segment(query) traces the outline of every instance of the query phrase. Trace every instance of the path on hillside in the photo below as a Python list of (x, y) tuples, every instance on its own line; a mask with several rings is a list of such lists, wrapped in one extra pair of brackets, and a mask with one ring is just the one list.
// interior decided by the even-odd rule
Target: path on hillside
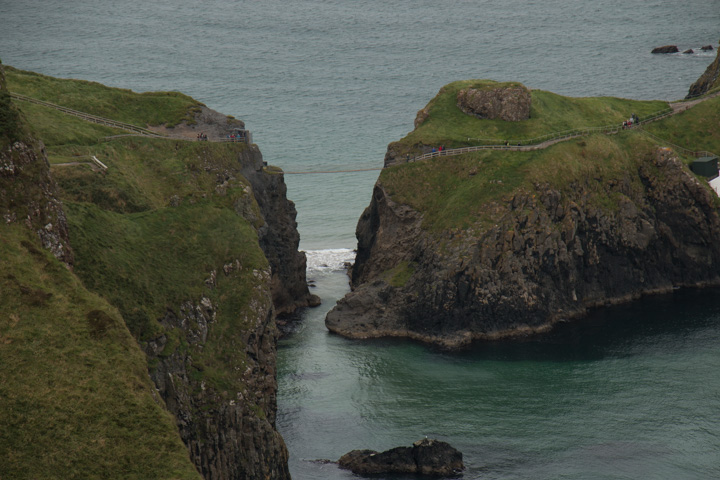
[(62, 112), (69, 115), (74, 116), (83, 120), (98, 124), (129, 131), (136, 135), (162, 138), (163, 136), (144, 128), (129, 124), (75, 110), (55, 104), (36, 99), (32, 97), (10, 92), (10, 96), (14, 99), (36, 104), (51, 108)]
[[(545, 135), (549, 139), (536, 143), (523, 145), (519, 143), (514, 145), (508, 144), (471, 146), (431, 152), (411, 158), (406, 158), (405, 162), (397, 160), (385, 166), (419, 161), (443, 156), (454, 156), (477, 151), (486, 150), (526, 151), (541, 150), (564, 141), (597, 133), (611, 135), (619, 133), (624, 127), (617, 125), (610, 126), (587, 128)], [(195, 139), (179, 136), (162, 135), (144, 128), (67, 108), (56, 104), (39, 100), (32, 97), (10, 92), (11, 98), (49, 107), (84, 120), (132, 132), (129, 136), (140, 136), (160, 138), (169, 138), (188, 141), (198, 141)], [(670, 103), (670, 108), (642, 121), (638, 125), (628, 128), (636, 128), (683, 112), (706, 100), (720, 96), (719, 91), (691, 100), (686, 100)], [(321, 174), (378, 171), (386, 167), (378, 168), (340, 170), (326, 171), (309, 171), (283, 172), (287, 174)], [(712, 152), (696, 152), (680, 147), (684, 152), (707, 154)], [(211, 142), (225, 142), (229, 140), (222, 138), (216, 139), (212, 137)], [(107, 138), (121, 137), (118, 135)], [(59, 166), (68, 164), (55, 164)]]
[[(596, 133), (608, 135), (616, 134), (624, 128), (620, 125), (579, 129), (563, 133), (549, 134), (551, 138), (542, 142), (525, 145), (508, 145), (483, 145), (451, 149), (427, 153), (413, 158), (409, 158), (404, 162), (398, 160), (386, 166), (417, 161), (444, 156), (453, 156), (476, 151), (487, 150), (530, 151), (543, 149), (560, 142)], [(683, 112), (706, 100), (720, 96), (720, 91), (699, 98), (671, 103), (669, 109), (658, 113), (630, 128), (636, 128)], [(683, 148), (687, 153), (692, 151)]]

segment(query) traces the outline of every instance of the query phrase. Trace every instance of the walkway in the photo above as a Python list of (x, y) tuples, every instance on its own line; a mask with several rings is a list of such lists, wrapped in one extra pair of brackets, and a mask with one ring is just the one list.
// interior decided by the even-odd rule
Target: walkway
[(138, 126), (101, 117), (78, 111), (52, 103), (39, 100), (32, 97), (10, 92), (10, 96), (14, 99), (36, 104), (51, 108), (76, 117), (86, 121), (132, 132), (136, 135), (165, 138), (163, 136), (144, 128)]
[[(573, 130), (548, 134), (544, 136), (519, 142), (513, 141), (514, 145), (502, 144), (471, 146), (432, 152), (407, 159), (404, 163), (400, 158), (387, 166), (424, 160), (443, 156), (453, 156), (477, 151), (486, 150), (529, 151), (544, 149), (554, 144), (571, 139), (598, 133), (609, 135), (616, 134), (624, 128), (615, 124), (607, 126)], [(708, 99), (720, 96), (720, 90), (696, 99), (671, 103), (669, 109), (658, 112), (643, 121), (639, 122), (638, 126), (642, 126), (680, 113)]]
[[(385, 166), (420, 161), (443, 156), (453, 156), (485, 150), (528, 151), (545, 149), (552, 145), (571, 139), (598, 133), (610, 135), (619, 133), (624, 127), (616, 125), (588, 128), (553, 133), (532, 139), (520, 141), (513, 141), (514, 145), (507, 144), (485, 145), (471, 146), (432, 152), (411, 158), (407, 158), (404, 162), (398, 160)], [(11, 98), (49, 107), (91, 122), (133, 132), (129, 135), (117, 135), (105, 138), (115, 138), (125, 136), (143, 136), (161, 138), (169, 138), (193, 141), (193, 139), (163, 135), (137, 126), (81, 112), (23, 95), (10, 92)], [(706, 100), (720, 96), (720, 90), (694, 99), (670, 103), (670, 109), (661, 111), (638, 123), (639, 127), (683, 112)], [(383, 168), (374, 168), (347, 170), (283, 172), (288, 175), (348, 173), (374, 171), (379, 171)], [(711, 151), (694, 152), (685, 148), (673, 145), (643, 130), (644, 133), (690, 155), (699, 156), (714, 155)], [(230, 138), (209, 139), (214, 142), (223, 142), (232, 141)]]

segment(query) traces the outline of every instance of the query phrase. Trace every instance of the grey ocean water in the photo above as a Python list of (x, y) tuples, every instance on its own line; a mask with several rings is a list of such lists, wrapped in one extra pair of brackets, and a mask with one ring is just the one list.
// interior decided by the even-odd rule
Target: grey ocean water
[[(653, 56), (652, 47), (676, 43), (682, 50), (717, 43), (720, 33), (720, 0), (702, 0), (680, 3), (655, 0), (529, 0), (251, 1), (123, 0), (0, 0), (0, 57), (5, 64), (54, 76), (79, 78), (138, 91), (179, 90), (224, 113), (244, 119), (268, 162), (291, 172), (380, 168), (387, 144), (411, 131), (414, 116), (446, 82), (471, 78), (521, 81), (530, 87), (575, 96), (608, 95), (641, 99), (681, 99), (715, 54)], [(305, 313), (303, 327), (279, 345), (279, 427), (289, 446), (294, 479), (353, 477), (316, 459), (334, 459), (354, 448), (382, 449), (411, 443), (425, 434), (445, 439), (465, 451), (466, 478), (515, 479), (720, 479), (720, 348), (720, 309), (716, 290), (701, 296), (686, 292), (596, 314), (581, 326), (561, 332), (541, 342), (484, 345), (462, 355), (445, 355), (408, 342), (352, 342), (326, 334), (323, 315), (348, 288), (341, 264), (352, 257), (355, 223), (369, 201), (377, 171), (340, 174), (286, 175), (290, 198), (296, 201), (302, 248), (310, 251), (309, 273), (325, 305)]]

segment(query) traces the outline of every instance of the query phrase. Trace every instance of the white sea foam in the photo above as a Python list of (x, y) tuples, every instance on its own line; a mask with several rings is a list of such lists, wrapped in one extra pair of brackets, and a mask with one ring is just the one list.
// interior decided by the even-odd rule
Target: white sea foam
[(348, 249), (326, 249), (322, 250), (314, 250), (306, 251), (307, 261), (307, 272), (320, 272), (341, 271), (345, 269), (348, 262), (352, 263), (355, 258), (355, 254), (354, 250)]

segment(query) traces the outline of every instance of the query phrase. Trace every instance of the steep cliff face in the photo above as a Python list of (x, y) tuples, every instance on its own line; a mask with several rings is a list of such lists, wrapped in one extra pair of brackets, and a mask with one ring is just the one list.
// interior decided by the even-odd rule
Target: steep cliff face
[[(241, 349), (238, 362), (227, 358), (242, 387), (230, 393), (209, 385), (204, 377), (207, 367), (198, 357), (208, 341), (218, 341), (216, 332), (212, 332), (216, 322), (217, 306), (207, 297), (202, 297), (198, 303), (184, 302), (177, 311), (169, 310), (161, 321), (168, 333), (146, 344), (146, 352), (156, 365), (151, 373), (151, 377), (170, 412), (176, 417), (181, 437), (198, 469), (206, 479), (290, 479), (287, 465), (288, 453), (282, 438), (275, 428), (277, 382), (275, 372), (277, 332), (269, 287), (270, 272), (256, 270), (251, 273), (259, 282), (250, 299), (249, 307), (240, 322), (246, 328), (227, 334), (232, 344)], [(238, 261), (224, 266), (222, 281), (231, 281), (239, 274)], [(173, 349), (172, 337), (180, 335), (188, 348)]]
[(710, 64), (701, 77), (690, 87), (688, 95), (685, 97), (688, 99), (702, 95), (714, 88), (720, 86), (720, 49), (718, 49), (718, 54), (714, 62)]
[(57, 193), (56, 185), (50, 174), (49, 165), (42, 146), (22, 141), (15, 141), (0, 152), (0, 177), (2, 181), (0, 188), (0, 214), (6, 224), (21, 222), (33, 230), (41, 240), (44, 247), (50, 250), (54, 256), (70, 267), (73, 262), (73, 254), (69, 241), (67, 220)]
[(393, 201), (380, 180), (376, 186), (372, 202), (358, 224), (358, 256), (352, 272), (353, 290), (327, 315), (326, 324), (330, 330), (350, 337), (404, 336), (454, 349), (475, 340), (543, 331), (557, 321), (582, 315), (589, 308), (625, 301), (650, 293), (667, 292), (676, 287), (720, 284), (720, 247), (716, 241), (720, 232), (717, 198), (689, 172), (672, 152), (661, 148), (641, 161), (637, 169), (615, 178), (579, 178), (562, 190), (549, 183), (535, 184), (533, 190), (518, 190), (505, 202), (491, 202), (484, 207), (495, 211), (497, 223), (483, 231), (459, 230), (432, 233), (422, 229), (422, 214)]
[(50, 478), (97, 477), (200, 479), (189, 457), (172, 418), (165, 409), (147, 374), (146, 358), (116, 309), (101, 297), (87, 290), (72, 271), (74, 255), (70, 245), (70, 229), (58, 187), (52, 175), (43, 144), (29, 135), (30, 128), (14, 106), (5, 88), (3, 69), (0, 63), (0, 249), (0, 353), (3, 367), (0, 377), (0, 422), (3, 426), (0, 436), (0, 474), (9, 478)]
[(260, 245), (271, 266), (272, 272), (272, 297), (277, 314), (293, 313), (297, 308), (320, 305), (320, 299), (309, 292), (306, 277), (306, 254), (298, 250), (300, 239), (296, 221), (296, 211), (294, 203), (286, 197), (287, 190), (281, 170), (275, 169), (266, 169), (259, 150), (248, 150), (241, 160), (243, 176), (249, 180), (263, 220), (262, 225), (258, 230), (258, 234)]

